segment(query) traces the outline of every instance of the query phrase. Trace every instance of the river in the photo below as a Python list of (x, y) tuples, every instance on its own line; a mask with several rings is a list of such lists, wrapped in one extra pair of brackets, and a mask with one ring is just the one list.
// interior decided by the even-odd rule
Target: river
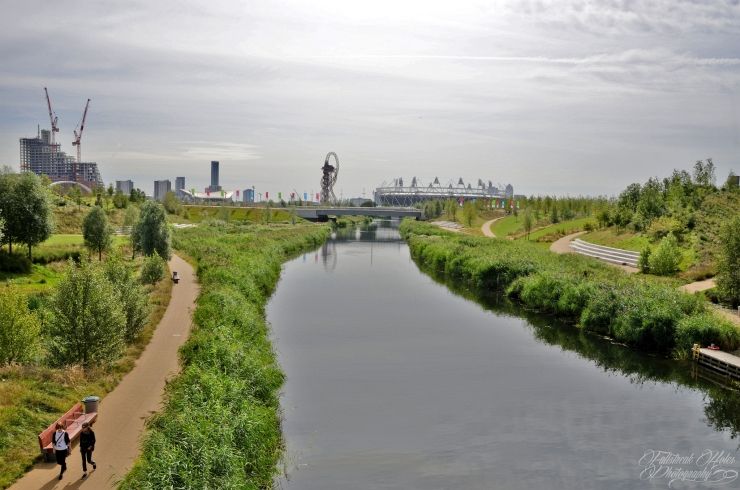
[(499, 298), (483, 299), (452, 289), (418, 269), (392, 225), (377, 222), (366, 231), (344, 230), (320, 249), (287, 262), (267, 312), (278, 357), (287, 377), (281, 400), (287, 446), (280, 489), (620, 489), (653, 488), (671, 488), (709, 488), (708, 479), (721, 480), (726, 488), (740, 488), (738, 440), (732, 437), (740, 425), (740, 397), (714, 377), (689, 363), (649, 357), (545, 317), (522, 311)]

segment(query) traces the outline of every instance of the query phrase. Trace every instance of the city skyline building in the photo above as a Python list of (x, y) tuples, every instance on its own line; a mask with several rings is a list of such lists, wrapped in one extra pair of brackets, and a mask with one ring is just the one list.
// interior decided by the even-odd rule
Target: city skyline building
[(209, 192), (221, 191), (222, 189), (219, 183), (219, 161), (211, 161), (211, 182), (208, 188)]
[(131, 180), (117, 180), (115, 184), (116, 191), (119, 191), (125, 195), (129, 196), (134, 188), (134, 182)]
[(160, 180), (154, 181), (154, 192), (153, 196), (155, 200), (160, 201), (164, 201), (165, 195), (172, 190), (171, 182), (168, 178), (164, 180)]
[(46, 175), (54, 182), (77, 182), (91, 188), (104, 185), (96, 162), (77, 162), (75, 158), (62, 151), (59, 143), (51, 144), (51, 131), (44, 129), (39, 129), (36, 138), (20, 138), (20, 172), (32, 172), (38, 175)]

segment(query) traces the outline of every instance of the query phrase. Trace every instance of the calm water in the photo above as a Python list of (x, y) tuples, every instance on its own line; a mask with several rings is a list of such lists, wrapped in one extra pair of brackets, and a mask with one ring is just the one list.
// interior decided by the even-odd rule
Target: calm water
[[(611, 489), (668, 488), (670, 479), (659, 473), (648, 479), (643, 455), (654, 449), (695, 457), (690, 463), (669, 465), (676, 470), (710, 469), (711, 479), (727, 479), (723, 488), (740, 488), (740, 480), (730, 481), (740, 468), (738, 441), (730, 436), (740, 424), (740, 400), (736, 393), (721, 386), (689, 363), (669, 362), (637, 354), (599, 338), (516, 309), (504, 302), (467, 299), (465, 292), (454, 292), (418, 269), (394, 229), (380, 227), (368, 232), (349, 231), (349, 237), (332, 240), (320, 249), (288, 262), (267, 311), (279, 357), (287, 376), (282, 401), (287, 452), (280, 487), (287, 489)], [(726, 457), (713, 467), (698, 457), (707, 449)], [(700, 482), (673, 481), (672, 488), (711, 488), (700, 476)]]

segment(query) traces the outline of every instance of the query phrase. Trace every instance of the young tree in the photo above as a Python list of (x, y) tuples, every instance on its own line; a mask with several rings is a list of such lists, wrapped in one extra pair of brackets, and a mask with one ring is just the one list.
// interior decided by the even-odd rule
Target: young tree
[(79, 265), (70, 260), (68, 271), (59, 284), (52, 301), (52, 319), (49, 326), (49, 331), (52, 341), (50, 347), (50, 362), (55, 365), (80, 364), (86, 369), (97, 364), (108, 364), (119, 357), (124, 345), (123, 341), (126, 323), (125, 317), (115, 290), (99, 266), (94, 266), (88, 259), (83, 259)]
[(114, 195), (112, 201), (113, 199), (113, 204), (115, 208), (119, 209), (123, 209), (127, 207), (129, 200), (119, 189)]
[(112, 243), (112, 234), (113, 230), (109, 224), (105, 211), (100, 206), (94, 206), (86, 216), (83, 221), (83, 234), (85, 245), (92, 250), (96, 250), (99, 255), (99, 260), (102, 260), (102, 252), (109, 250)]
[(155, 253), (145, 258), (141, 271), (141, 283), (153, 285), (164, 278), (166, 265), (163, 259), (156, 253)]
[(650, 254), (649, 261), (649, 266), (651, 273), (659, 275), (670, 275), (677, 271), (681, 258), (681, 253), (676, 238), (672, 233), (662, 239), (655, 251)]
[(174, 192), (170, 191), (165, 194), (163, 202), (164, 207), (166, 211), (170, 214), (179, 214), (182, 210), (182, 204)]
[(105, 275), (116, 291), (125, 317), (125, 327), (124, 340), (128, 343), (133, 342), (139, 334), (146, 323), (149, 312), (149, 299), (145, 289), (137, 281), (129, 268), (118, 253), (113, 253), (107, 260), (104, 266)]
[(81, 204), (82, 200), (82, 194), (80, 189), (79, 186), (75, 185), (70, 189), (69, 193), (69, 197), (78, 205), (78, 209), (80, 209)]
[(557, 205), (555, 204), (554, 203), (551, 207), (550, 219), (551, 223), (555, 224), (559, 222), (560, 221), (558, 213)]
[(170, 243), (170, 231), (167, 222), (164, 208), (160, 203), (153, 201), (147, 201), (142, 204), (139, 219), (133, 228), (131, 235), (135, 250), (139, 250), (146, 255), (151, 255), (156, 252), (163, 258), (168, 260), (171, 256)]
[(463, 207), (463, 218), (465, 223), (468, 227), (472, 227), (472, 225), (476, 217), (476, 211), (475, 204), (471, 201), (466, 201)]
[(718, 272), (716, 282), (721, 296), (729, 301), (733, 307), (740, 305), (740, 216), (736, 216), (723, 226), (720, 235), (720, 250), (718, 264)]
[(527, 241), (529, 238), (529, 236), (533, 226), (533, 220), (531, 210), (527, 209), (524, 214), (523, 221), (523, 225), (526, 235)]
[(19, 291), (16, 286), (4, 287), (0, 297), (0, 365), (16, 362), (24, 362), (30, 360), (37, 353), (39, 345), (39, 338), (41, 327), (39, 319), (35, 314), (29, 311), (26, 296)]
[(452, 221), (456, 221), (457, 210), (458, 206), (457, 202), (453, 199), (448, 199), (446, 205), (446, 212), (448, 216), (448, 218)]

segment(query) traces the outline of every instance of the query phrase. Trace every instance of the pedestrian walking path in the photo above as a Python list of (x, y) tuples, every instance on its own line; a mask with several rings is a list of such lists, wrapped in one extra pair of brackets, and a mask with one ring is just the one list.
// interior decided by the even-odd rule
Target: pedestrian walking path
[(493, 223), (503, 218), (504, 217), (499, 217), (494, 219), (493, 219), (486, 222), (482, 225), (481, 229), (484, 236), (495, 238), (496, 236), (491, 229), (491, 227)]
[[(173, 256), (169, 264), (170, 270), (177, 271), (180, 278), (179, 283), (173, 286), (170, 303), (151, 340), (134, 367), (100, 403), (98, 420), (93, 427), (97, 440), (93, 456), (98, 468), (90, 473), (83, 481), (79, 448), (75, 446), (67, 462), (68, 469), (61, 481), (57, 479), (59, 471), (57, 465), (50, 463), (39, 463), (11, 487), (12, 490), (38, 490), (87, 488), (92, 490), (114, 488), (130, 469), (139, 453), (140, 441), (146, 419), (160, 408), (166, 380), (178, 372), (178, 350), (187, 338), (190, 331), (192, 316), (199, 290), (193, 268), (179, 256)], [(37, 444), (35, 439), (28, 444)]]

